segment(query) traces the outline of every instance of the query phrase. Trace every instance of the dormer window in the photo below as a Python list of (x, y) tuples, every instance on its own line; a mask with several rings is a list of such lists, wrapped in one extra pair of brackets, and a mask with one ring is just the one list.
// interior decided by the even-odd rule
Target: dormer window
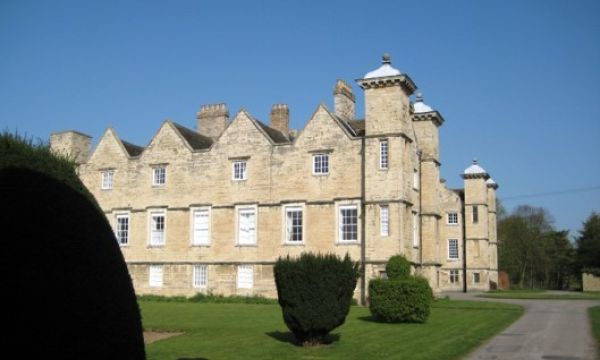
[(325, 175), (329, 173), (329, 155), (320, 153), (318, 154), (314, 154), (313, 157), (313, 174), (316, 175)]
[(153, 186), (164, 186), (166, 182), (166, 167), (161, 165), (162, 166), (157, 166), (153, 167)]

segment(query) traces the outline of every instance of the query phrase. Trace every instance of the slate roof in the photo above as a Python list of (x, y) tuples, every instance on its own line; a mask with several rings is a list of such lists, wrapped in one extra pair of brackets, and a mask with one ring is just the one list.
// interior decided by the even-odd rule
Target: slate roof
[(121, 142), (123, 146), (129, 155), (129, 156), (134, 157), (139, 155), (143, 152), (144, 148), (140, 146), (121, 140)]
[(172, 123), (177, 130), (187, 142), (194, 150), (206, 149), (211, 147), (213, 143), (213, 140), (209, 138), (183, 126), (174, 122)]

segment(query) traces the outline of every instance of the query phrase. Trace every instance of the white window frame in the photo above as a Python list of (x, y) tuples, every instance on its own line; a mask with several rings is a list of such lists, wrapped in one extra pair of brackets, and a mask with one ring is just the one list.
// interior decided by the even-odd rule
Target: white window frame
[(383, 236), (389, 236), (389, 205), (385, 204), (386, 205), (380, 205), (380, 235)]
[(101, 190), (108, 190), (113, 189), (114, 171), (115, 170), (103, 170), (105, 171), (101, 171)]
[(163, 287), (164, 283), (164, 266), (162, 265), (149, 265), (148, 270), (148, 281), (149, 287), (155, 287), (159, 288)]
[(248, 176), (247, 175), (247, 171), (248, 169), (246, 160), (236, 160), (232, 162), (232, 180), (237, 181), (242, 181), (247, 180)]
[[(305, 227), (306, 225), (304, 204), (289, 204), (284, 206), (283, 207), (283, 243), (287, 245), (302, 245), (306, 243), (305, 234), (306, 234)], [(290, 229), (294, 226), (290, 222), (291, 219), (287, 215), (293, 212), (299, 212), (301, 216), (300, 234), (301, 240), (290, 240)]]
[(192, 269), (192, 287), (199, 289), (206, 289), (208, 286), (208, 265), (204, 264), (195, 264)]
[[(455, 261), (460, 259), (460, 248), (458, 239), (449, 239), (447, 240), (448, 250), (447, 255), (447, 259), (451, 261)], [(452, 246), (450, 244), (455, 243), (456, 250), (456, 254), (457, 255), (453, 256), (454, 255), (451, 250)]]
[(420, 178), (418, 169), (414, 168), (416, 169), (413, 169), (413, 189), (418, 190), (419, 188), (420, 183), (419, 185), (419, 179), (420, 181), (419, 176)]
[[(166, 186), (166, 170), (167, 170), (165, 165), (154, 165), (156, 166), (152, 166), (152, 185), (156, 187)], [(161, 174), (162, 171), (162, 176)]]
[[(252, 289), (254, 284), (254, 269), (253, 265), (244, 264), (246, 265), (238, 265), (236, 275), (236, 287), (239, 289)], [(242, 282), (244, 276), (250, 282)]]
[(413, 210), (412, 215), (412, 229), (413, 247), (415, 248), (419, 248), (420, 246), (420, 239), (419, 218), (419, 213)]
[[(459, 224), (458, 213), (456, 212), (451, 212), (447, 214), (447, 225), (457, 225)], [(452, 219), (453, 218), (455, 219)]]
[[(354, 244), (359, 242), (361, 229), (359, 220), (361, 215), (360, 206), (357, 204), (339, 204), (336, 208), (336, 222), (337, 244), (343, 244), (347, 243)], [(356, 210), (356, 238), (352, 239), (344, 240), (343, 237), (343, 214), (342, 214), (344, 210)]]
[(379, 164), (381, 170), (387, 170), (389, 167), (389, 143), (388, 139), (381, 139), (380, 142), (380, 160)]
[[(452, 269), (454, 270), (449, 270), (449, 283), (454, 284), (460, 284), (460, 271), (457, 269)], [(454, 278), (454, 282), (453, 280)]]
[[(210, 206), (204, 206), (200, 207), (190, 207), (190, 244), (193, 246), (210, 246), (212, 239), (212, 212)], [(208, 216), (207, 225), (207, 236), (206, 241), (202, 242), (196, 238), (196, 222), (196, 213), (200, 212), (206, 212)]]
[[(151, 247), (163, 247), (166, 245), (167, 231), (167, 211), (163, 209), (152, 209), (148, 211), (148, 245)], [(159, 231), (153, 228), (154, 222), (154, 216), (163, 216), (162, 242), (156, 244), (153, 240), (153, 231)]]
[[(235, 207), (235, 228), (236, 246), (257, 246), (258, 228), (258, 205), (239, 205)], [(247, 214), (250, 213), (254, 213), (254, 225), (253, 241), (242, 241), (242, 237), (240, 233), (242, 230), (240, 227), (241, 223), (240, 219), (242, 214)]]
[[(115, 236), (120, 247), (129, 246), (129, 241), (131, 234), (131, 217), (129, 212), (123, 213), (115, 213), (115, 223), (114, 228)], [(127, 228), (124, 230), (120, 229), (120, 225), (119, 220), (122, 219), (127, 219)], [(126, 241), (122, 242), (121, 236), (124, 231), (126, 233)]]
[(329, 158), (329, 154), (327, 153), (317, 153), (313, 154), (313, 175), (321, 176), (324, 175), (328, 175), (329, 173), (329, 167), (330, 163)]

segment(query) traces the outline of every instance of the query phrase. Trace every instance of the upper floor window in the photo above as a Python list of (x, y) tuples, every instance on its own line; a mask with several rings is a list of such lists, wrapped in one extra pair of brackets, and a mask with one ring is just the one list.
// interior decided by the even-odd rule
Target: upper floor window
[(196, 208), (192, 210), (192, 245), (210, 245), (210, 208)]
[(339, 206), (339, 241), (358, 241), (358, 210), (356, 205), (348, 205), (346, 206)]
[(329, 155), (327, 154), (317, 154), (313, 155), (313, 174), (318, 175), (328, 174), (329, 172)]
[(130, 224), (129, 223), (130, 219), (129, 214), (116, 214), (116, 225), (115, 234), (119, 245), (123, 246), (128, 245), (129, 233)]
[(448, 213), (447, 216), (447, 223), (451, 225), (458, 224), (458, 214), (456, 213)]
[(478, 206), (476, 205), (472, 207), (472, 222), (474, 223), (478, 223), (479, 218), (478, 213)]
[(208, 277), (208, 269), (207, 265), (195, 265), (193, 268), (193, 275), (192, 284), (194, 288), (205, 288), (207, 287)]
[(298, 206), (291, 206), (285, 208), (286, 229), (285, 236), (285, 242), (292, 243), (299, 243), (303, 242), (303, 214), (302, 207)]
[(412, 222), (413, 242), (413, 247), (419, 247), (420, 243), (419, 224), (419, 216), (417, 212), (413, 212), (412, 215)]
[(113, 187), (113, 181), (114, 171), (112, 170), (101, 171), (101, 189), (104, 190), (112, 189)]
[(459, 254), (458, 239), (449, 239), (448, 242), (448, 259), (454, 260), (459, 259)]
[(383, 139), (381, 140), (380, 141), (380, 169), (388, 169), (389, 162), (388, 155), (389, 154), (388, 147), (388, 139)]
[(153, 167), (153, 186), (161, 186), (165, 185), (166, 181), (166, 167), (164, 166), (155, 166), (157, 167)]
[(419, 189), (419, 181), (420, 183), (419, 171), (416, 169), (414, 169), (413, 172), (413, 188), (415, 189)]
[(237, 210), (237, 226), (238, 224), (237, 233), (237, 245), (256, 245), (256, 207), (242, 207)]
[(389, 206), (387, 205), (381, 205), (380, 208), (380, 235), (383, 236), (388, 236), (389, 234)]
[(245, 161), (234, 161), (233, 164), (233, 180), (246, 180), (247, 178), (247, 162)]
[(150, 245), (153, 246), (165, 246), (165, 231), (166, 215), (164, 211), (158, 212), (150, 212)]

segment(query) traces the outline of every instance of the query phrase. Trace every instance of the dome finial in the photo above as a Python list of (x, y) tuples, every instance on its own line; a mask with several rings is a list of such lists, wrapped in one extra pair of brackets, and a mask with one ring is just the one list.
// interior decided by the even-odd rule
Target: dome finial
[(391, 55), (387, 52), (383, 54), (382, 61), (383, 64), (391, 64)]
[(473, 163), (475, 165), (479, 164), (478, 163), (478, 162), (477, 158), (473, 158), (472, 164)]
[(423, 94), (420, 92), (419, 91), (416, 95), (416, 102), (423, 102)]

